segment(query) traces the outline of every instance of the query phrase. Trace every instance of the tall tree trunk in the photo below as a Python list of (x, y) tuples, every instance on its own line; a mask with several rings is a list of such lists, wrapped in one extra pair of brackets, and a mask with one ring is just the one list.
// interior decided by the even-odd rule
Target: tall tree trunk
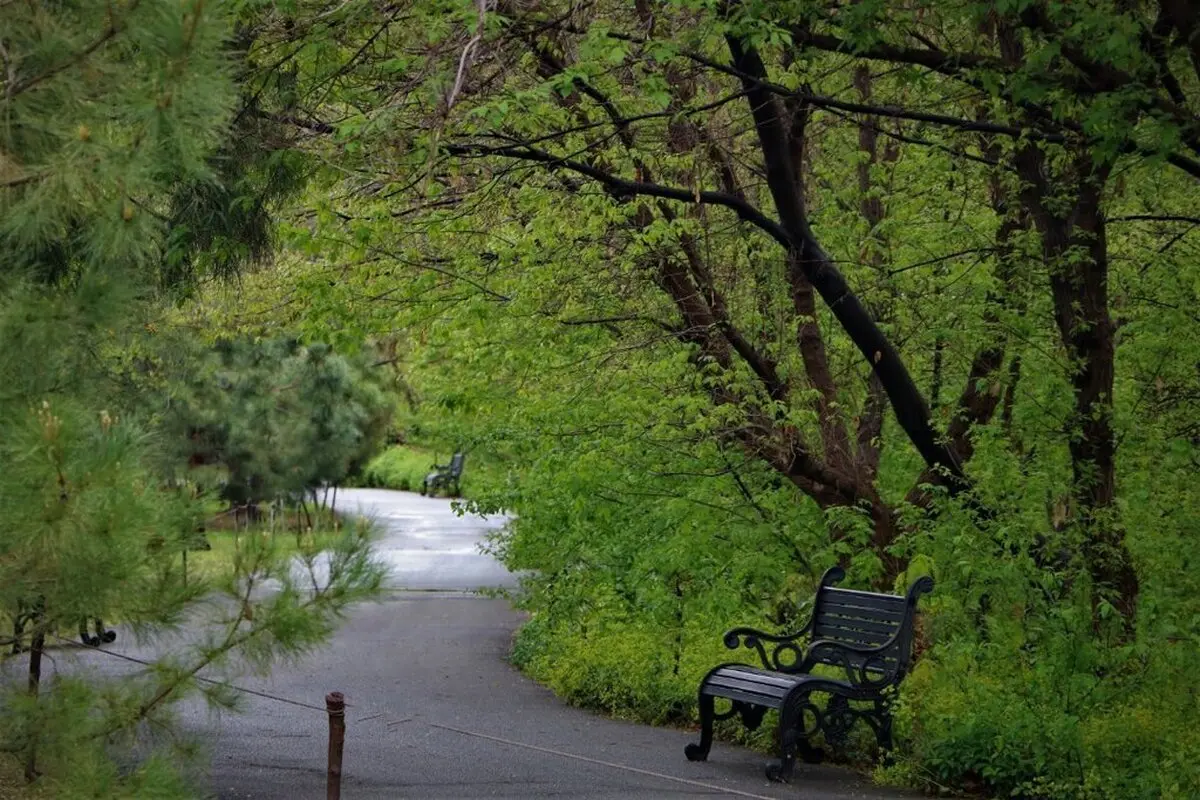
[(753, 116), (766, 174), (766, 180), (783, 230), (805, 276), (830, 307), (836, 318), (878, 377), (891, 401), (897, 420), (927, 464), (950, 475), (950, 491), (956, 493), (968, 488), (961, 462), (953, 451), (940, 441), (931, 423), (928, 406), (897, 350), (850, 287), (828, 254), (823, 250), (810, 227), (803, 199), (796, 193), (793, 178), (794, 173), (785, 128), (781, 121), (777, 100), (766, 86), (767, 71), (756, 49), (733, 35), (726, 35), (726, 41)]
[(1099, 188), (1095, 198), (1085, 198), (1082, 204), (1087, 211), (1078, 215), (1078, 225), (1088, 246), (1086, 256), (1051, 274), (1056, 320), (1063, 342), (1077, 368), (1072, 379), (1075, 401), (1069, 439), (1078, 521), (1085, 535), (1083, 553), (1092, 582), (1093, 619), (1099, 622), (1099, 603), (1110, 601), (1122, 615), (1127, 633), (1131, 633), (1139, 591), (1139, 583), (1115, 508), (1115, 438), (1112, 426), (1112, 403), (1114, 379), (1115, 328), (1108, 309), (1108, 266), (1105, 221), (1099, 209)]
[[(1115, 438), (1112, 426), (1112, 403), (1114, 379), (1115, 327), (1108, 308), (1108, 263), (1105, 220), (1102, 209), (1102, 191), (1111, 167), (1095, 164), (1085, 150), (1075, 155), (1069, 173), (1052, 183), (1047, 176), (1045, 155), (1035, 148), (1024, 148), (1018, 155), (1018, 169), (1025, 182), (1021, 196), (1042, 237), (1043, 257), (1049, 270), (1055, 321), (1063, 347), (1072, 365), (1073, 412), (1065, 424), (1073, 476), (1071, 520), (1083, 536), (1081, 554), (1092, 585), (1093, 622), (1099, 629), (1102, 603), (1110, 603), (1121, 616), (1125, 636), (1132, 634), (1140, 586), (1114, 505), (1115, 493)], [(1073, 193), (1073, 205), (1063, 210), (1063, 186)]]

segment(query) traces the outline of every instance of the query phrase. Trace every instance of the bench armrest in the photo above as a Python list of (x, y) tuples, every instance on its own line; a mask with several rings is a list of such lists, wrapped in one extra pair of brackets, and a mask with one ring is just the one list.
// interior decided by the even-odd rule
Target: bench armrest
[(817, 663), (839, 666), (845, 671), (847, 681), (854, 686), (878, 690), (897, 682), (898, 662), (893, 658), (890, 664), (884, 656), (894, 648), (898, 632), (885, 643), (873, 647), (859, 646), (844, 642), (825, 639), (814, 640), (809, 645), (804, 658), (809, 669)]
[[(809, 664), (798, 641), (812, 632), (816, 617), (816, 601), (810, 608), (808, 622), (799, 630), (789, 634), (775, 635), (749, 628), (736, 628), (729, 631), (724, 635), (724, 642), (727, 648), (736, 649), (741, 645), (756, 650), (765, 669), (793, 673), (807, 672)], [(821, 589), (835, 584), (844, 578), (844, 570), (837, 565), (825, 571), (818, 584), (818, 599)], [(762, 643), (767, 642), (775, 645), (769, 653)], [(786, 656), (786, 661), (781, 661), (781, 656)]]
[[(772, 634), (746, 627), (731, 629), (724, 634), (723, 641), (727, 648), (734, 650), (742, 646), (756, 650), (764, 669), (786, 672), (797, 671), (804, 659), (804, 652), (799, 642), (810, 633), (813, 622), (811, 617), (807, 624), (796, 632), (785, 634)], [(769, 653), (763, 642), (775, 645)], [(780, 656), (787, 656), (782, 661)]]

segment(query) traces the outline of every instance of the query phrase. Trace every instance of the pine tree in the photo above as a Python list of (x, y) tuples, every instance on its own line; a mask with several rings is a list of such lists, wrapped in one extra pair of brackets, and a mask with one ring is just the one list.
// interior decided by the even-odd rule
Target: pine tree
[(162, 427), (177, 446), (170, 464), (176, 471), (185, 464), (213, 467), (206, 476), (193, 466), (189, 471), (191, 479), (219, 492), (233, 510), (242, 509), (253, 515), (257, 504), (273, 501), (304, 502), (320, 487), (341, 483), (379, 447), (388, 419), (388, 402), (375, 377), (357, 359), (344, 356), (323, 343), (302, 344), (291, 338), (257, 339), (246, 337), (220, 340), (210, 349), (168, 334), (155, 357), (155, 370), (164, 385), (147, 399), (167, 408), (160, 416)]
[[(0, 620), (23, 619), (24, 638), (2, 643), (28, 646), (25, 656), (0, 656), (0, 752), (20, 754), (30, 780), (42, 775), (64, 796), (172, 797), (190, 794), (165, 753), (154, 752), (134, 770), (118, 769), (108, 747), (146, 722), (160, 719), (171, 703), (198, 691), (220, 706), (235, 705), (227, 684), (195, 681), (199, 670), (239, 664), (265, 670), (279, 655), (292, 655), (320, 644), (348, 604), (372, 595), (381, 576), (360, 533), (353, 531), (330, 553), (328, 570), (298, 570), (267, 541), (247, 540), (230, 573), (208, 582), (183, 580), (179, 557), (194, 529), (195, 509), (188, 498), (167, 488), (149, 464), (155, 444), (113, 381), (109, 356), (155, 312), (150, 289), (160, 284), (177, 186), (217, 186), (211, 158), (227, 140), (236, 91), (228, 53), (231, 24), (226, 3), (128, 0), (105, 4), (81, 2), (5, 4), (0, 25)], [(197, 643), (160, 660), (143, 676), (111, 683), (61, 670), (50, 680), (41, 678), (42, 652), (85, 615), (123, 621), (136, 631), (160, 631), (188, 621)], [(266, 596), (249, 590), (273, 581), (280, 589)], [(227, 602), (195, 604), (215, 593)]]

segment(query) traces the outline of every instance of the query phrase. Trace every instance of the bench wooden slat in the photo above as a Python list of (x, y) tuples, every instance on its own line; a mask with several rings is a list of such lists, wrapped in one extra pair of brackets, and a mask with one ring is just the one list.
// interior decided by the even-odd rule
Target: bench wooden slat
[(813, 639), (825, 639), (844, 640), (854, 643), (858, 646), (875, 647), (885, 644), (891, 638), (891, 633), (885, 633), (861, 630), (857, 628), (828, 625), (820, 625), (815, 628), (813, 635)]
[(742, 680), (757, 682), (783, 687), (790, 688), (795, 685), (796, 680), (784, 673), (771, 672), (751, 667), (745, 667), (730, 665), (721, 668), (714, 673), (714, 677), (721, 676), (735, 677)]
[(891, 632), (896, 630), (902, 625), (902, 620), (891, 619), (889, 615), (876, 612), (863, 612), (860, 610), (834, 607), (819, 609), (817, 622), (829, 621), (833, 624), (845, 625), (855, 623), (865, 623), (864, 630), (878, 630), (882, 632)]
[(814, 639), (823, 639), (848, 642), (857, 647), (874, 647), (886, 640), (887, 636), (881, 637), (877, 634), (846, 629), (826, 627), (814, 634)]
[(903, 618), (906, 608), (906, 602), (904, 597), (871, 593), (844, 589), (826, 588), (821, 591), (819, 602), (824, 610), (834, 605), (845, 607), (887, 612), (898, 614)]
[[(866, 670), (870, 674), (875, 675), (883, 673), (885, 668), (890, 669), (895, 667), (896, 659), (882, 659), (874, 658)], [(831, 655), (825, 655), (814, 659), (817, 663), (837, 669), (844, 669), (844, 664), (842, 660)], [(852, 656), (846, 659), (853, 670), (857, 673), (863, 669), (864, 658)], [(845, 677), (844, 672), (840, 672), (835, 674), (839, 679)]]
[(907, 603), (905, 596), (831, 586), (825, 586), (820, 589), (821, 595), (825, 597), (837, 597), (855, 599), (859, 600), (867, 607), (875, 607), (879, 604), (886, 606), (895, 606), (904, 607)]
[(825, 628), (814, 635), (814, 639), (843, 642), (857, 648), (874, 648), (883, 644), (888, 640), (887, 636), (866, 632), (862, 632), (851, 630)]
[(894, 634), (899, 628), (899, 623), (844, 616), (829, 611), (823, 610), (817, 615), (816, 628), (817, 632), (824, 627), (834, 628), (851, 629), (878, 634), (887, 638)]
[(749, 692), (734, 688), (721, 688), (719, 692), (705, 692), (714, 696), (735, 701), (739, 701), (762, 707), (780, 709), (783, 698), (754, 692)]
[(821, 603), (818, 609), (818, 613), (825, 613), (838, 614), (843, 616), (892, 624), (901, 624), (904, 620), (906, 615), (905, 610), (871, 609), (846, 605), (836, 602), (826, 601)]
[(837, 629), (824, 629), (814, 636), (815, 639), (844, 643), (855, 648), (867, 648), (872, 649), (880, 647), (888, 642), (887, 637), (876, 634)]
[(722, 677), (714, 676), (706, 683), (706, 692), (726, 697), (726, 691), (735, 690), (765, 698), (772, 698), (779, 700), (786, 696), (791, 687), (774, 686), (770, 685), (745, 681), (730, 677)]

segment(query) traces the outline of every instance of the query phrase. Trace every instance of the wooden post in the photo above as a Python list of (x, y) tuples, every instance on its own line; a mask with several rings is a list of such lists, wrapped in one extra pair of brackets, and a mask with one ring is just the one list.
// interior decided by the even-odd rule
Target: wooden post
[[(39, 697), (42, 658), (44, 649), (46, 628), (44, 615), (40, 613), (34, 613), (34, 631), (31, 638), (31, 646), (29, 658), (28, 692), (36, 704)], [(36, 728), (31, 728), (29, 742), (27, 746), (24, 776), (28, 782), (32, 782), (38, 777), (37, 764), (37, 747), (38, 737)], [(39, 598), (38, 603), (38, 611), (44, 601)]]
[(326, 695), (326, 705), (329, 721), (328, 762), (327, 785), (327, 800), (340, 800), (343, 749), (345, 732), (344, 697), (341, 692), (332, 692)]

